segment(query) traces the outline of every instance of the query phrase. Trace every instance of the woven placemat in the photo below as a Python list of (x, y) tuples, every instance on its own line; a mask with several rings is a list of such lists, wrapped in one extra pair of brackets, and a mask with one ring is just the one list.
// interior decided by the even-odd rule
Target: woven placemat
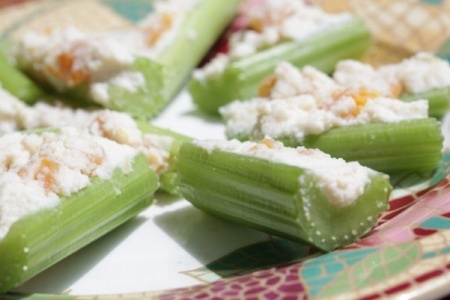
[(346, 0), (342, 1), (328, 0), (311, 0), (314, 4), (318, 5), (331, 12), (350, 11), (362, 17), (365, 21), (375, 38), (375, 42), (368, 52), (364, 60), (376, 65), (395, 62), (416, 52), (423, 51), (437, 53), (444, 57), (450, 57), (450, 0)]

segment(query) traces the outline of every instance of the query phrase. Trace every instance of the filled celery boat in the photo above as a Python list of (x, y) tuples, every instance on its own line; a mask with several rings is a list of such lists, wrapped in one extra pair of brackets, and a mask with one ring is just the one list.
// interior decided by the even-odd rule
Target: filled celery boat
[(212, 114), (218, 114), (219, 107), (238, 99), (247, 99), (258, 95), (258, 88), (261, 82), (268, 74), (272, 73), (277, 64), (281, 61), (288, 61), (298, 67), (309, 65), (313, 66), (327, 73), (331, 73), (338, 61), (347, 58), (360, 58), (371, 43), (371, 36), (366, 26), (362, 20), (354, 18), (340, 24), (336, 24), (331, 27), (301, 41), (284, 42), (278, 45), (267, 48), (247, 57), (231, 60), (219, 76), (213, 76), (199, 79), (193, 78), (189, 84), (189, 90), (194, 102), (202, 111)]
[[(136, 215), (152, 203), (153, 195), (159, 185), (155, 171), (149, 167), (146, 157), (129, 147), (116, 144), (103, 138), (95, 137), (91, 140), (84, 139), (91, 135), (82, 134), (83, 139), (77, 139), (77, 133), (71, 129), (71, 133), (60, 140), (52, 140), (48, 143), (44, 143), (36, 153), (31, 146), (42, 139), (60, 135), (59, 131), (36, 134), (30, 133), (16, 133), (2, 137), (3, 140), (15, 142), (19, 136), (23, 136), (23, 142), (14, 143), (16, 148), (2, 144), (2, 151), (9, 161), (5, 162), (0, 175), (3, 181), (1, 185), (2, 197), (0, 204), (3, 210), (0, 219), (0, 292), (1, 294), (20, 284), (105, 234)], [(15, 157), (18, 147), (24, 146), (23, 154), (30, 153), (28, 163), (22, 157)]]
[[(226, 133), (228, 138), (236, 138), (242, 140), (260, 140), (268, 136), (292, 147), (301, 146), (319, 149), (333, 156), (349, 161), (355, 161), (381, 172), (394, 173), (399, 172), (430, 171), (436, 168), (441, 160), (443, 140), (440, 122), (434, 118), (429, 117), (429, 101), (423, 98), (408, 102), (382, 95), (391, 92), (393, 84), (389, 81), (380, 83), (380, 79), (373, 76), (362, 78), (364, 72), (349, 72), (337, 82), (325, 74), (310, 66), (306, 67), (301, 70), (286, 62), (282, 62), (277, 67), (268, 85), (262, 84), (265, 95), (244, 101), (235, 101), (221, 108), (220, 112), (226, 123)], [(367, 74), (367, 68), (359, 63), (347, 61), (347, 69), (351, 71), (362, 66)], [(445, 90), (436, 92), (437, 96), (447, 101)], [(347, 80), (349, 87), (342, 84), (343, 79), (347, 79), (351, 75), (354, 80)]]
[(0, 88), (0, 100), (3, 104), (0, 108), (0, 135), (20, 131), (44, 132), (57, 129), (68, 125), (86, 130), (92, 134), (106, 138), (118, 143), (132, 147), (146, 156), (149, 164), (158, 174), (160, 181), (160, 189), (175, 195), (177, 188), (174, 182), (175, 172), (174, 166), (180, 143), (192, 140), (188, 137), (151, 124), (146, 121), (134, 119), (126, 113), (105, 109), (90, 109), (73, 107), (60, 102), (48, 102), (40, 101), (32, 105), (27, 105), (6, 91)]
[[(251, 142), (239, 143), (235, 140), (228, 142), (228, 146), (220, 147), (213, 143), (196, 142), (183, 144), (179, 156), (178, 168), (180, 189), (187, 200), (200, 209), (230, 221), (241, 223), (263, 231), (297, 241), (307, 243), (326, 251), (330, 251), (348, 244), (356, 240), (376, 223), (377, 216), (387, 208), (391, 187), (387, 176), (352, 163), (346, 174), (345, 161), (328, 158), (322, 170), (335, 179), (330, 179), (327, 175), (316, 173), (314, 165), (301, 167), (287, 162), (278, 161), (276, 152), (283, 148), (278, 145), (266, 147), (267, 141), (260, 144)], [(329, 200), (333, 197), (328, 193), (333, 186), (342, 188), (340, 196), (352, 194), (351, 200), (345, 203)], [(239, 152), (244, 149), (257, 152), (262, 151), (268, 153), (266, 157)], [(295, 149), (291, 149), (286, 152), (279, 153), (285, 158), (292, 155)], [(306, 150), (310, 156), (320, 156), (317, 150)], [(358, 193), (349, 192), (356, 186)], [(230, 145), (240, 150), (231, 150)]]
[[(71, 27), (49, 33), (30, 32), (12, 45), (12, 52), (20, 69), (51, 91), (78, 102), (87, 103), (125, 112), (137, 117), (151, 118), (157, 115), (176, 95), (189, 75), (190, 71), (195, 67), (207, 52), (235, 14), (238, 0), (222, 0), (214, 1), (200, 0), (187, 3), (175, 0), (154, 2), (154, 11), (133, 28), (102, 34), (85, 34)], [(36, 41), (40, 41), (41, 51), (35, 51)]]

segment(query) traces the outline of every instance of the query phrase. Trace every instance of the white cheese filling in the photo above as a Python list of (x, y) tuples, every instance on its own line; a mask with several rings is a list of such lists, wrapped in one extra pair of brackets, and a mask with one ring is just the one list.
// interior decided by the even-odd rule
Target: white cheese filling
[(301, 71), (285, 61), (279, 64), (274, 73), (276, 80), (268, 97), (255, 98), (247, 101), (235, 101), (219, 109), (220, 113), (226, 122), (226, 132), (229, 137), (261, 138), (267, 135), (275, 139), (284, 138), (294, 139), (300, 142), (308, 135), (320, 134), (332, 128), (364, 124), (384, 122), (396, 122), (411, 119), (428, 118), (428, 100), (419, 100), (408, 103), (400, 100), (381, 96), (377, 93), (363, 89), (354, 90), (340, 86), (326, 75), (311, 67), (306, 67)]
[[(345, 207), (350, 205), (356, 201), (364, 192), (365, 185), (370, 182), (371, 178), (376, 172), (355, 162), (346, 163), (343, 159), (333, 158), (327, 154), (317, 149), (309, 149), (302, 147), (292, 148), (284, 147), (282, 143), (266, 138), (261, 143), (246, 141), (248, 142), (241, 142), (237, 140), (222, 141), (216, 140), (201, 140), (195, 141), (196, 145), (203, 148), (209, 152), (217, 150), (263, 159), (275, 163), (279, 163), (298, 167), (304, 169), (309, 174), (313, 174), (317, 180), (316, 183), (317, 187), (321, 189), (330, 203), (339, 207)], [(304, 179), (302, 175), (299, 179), (300, 188), (301, 190)]]
[(131, 147), (119, 144), (105, 138), (91, 135), (85, 130), (81, 130), (71, 127), (66, 127), (57, 132), (47, 132), (39, 135), (35, 134), (15, 133), (7, 134), (0, 137), (0, 239), (4, 238), (13, 224), (22, 218), (44, 209), (50, 209), (56, 207), (60, 202), (60, 197), (67, 197), (87, 187), (91, 178), (96, 177), (107, 179), (111, 177), (114, 169), (121, 168), (125, 173), (132, 172), (132, 163), (138, 152)]
[(169, 161), (171, 148), (174, 140), (170, 137), (147, 133), (143, 133), (137, 126), (136, 122), (128, 114), (109, 110), (93, 110), (75, 109), (58, 103), (55, 105), (50, 105), (44, 102), (39, 102), (33, 106), (28, 106), (16, 98), (0, 88), (0, 135), (21, 130), (31, 130), (41, 128), (53, 127), (58, 128), (66, 126), (70, 126), (88, 130), (91, 134), (102, 137), (105, 137), (120, 144), (131, 146), (146, 156), (151, 167), (160, 175), (169, 168)]
[(344, 22), (351, 18), (351, 14), (345, 13), (331, 14), (324, 11), (320, 8), (316, 6), (306, 4), (302, 1), (296, 0), (264, 0), (249, 9), (246, 9), (240, 17), (247, 20), (249, 24), (247, 29), (237, 31), (231, 34), (229, 41), (229, 51), (227, 55), (221, 54), (212, 59), (208, 64), (201, 68), (196, 70), (193, 75), (197, 80), (204, 80), (214, 78), (224, 70), (229, 60), (247, 57), (254, 54), (264, 48), (273, 46), (283, 41), (301, 41), (321, 31), (326, 30), (336, 24)]
[(344, 60), (337, 64), (333, 77), (337, 83), (345, 87), (354, 88), (359, 88), (364, 87), (371, 90), (379, 92), (381, 95), (389, 97), (397, 97), (402, 93), (418, 93), (428, 91), (437, 88), (441, 88), (450, 87), (450, 66), (449, 62), (434, 55), (429, 53), (421, 52), (398, 63), (375, 68), (367, 64), (352, 60)]

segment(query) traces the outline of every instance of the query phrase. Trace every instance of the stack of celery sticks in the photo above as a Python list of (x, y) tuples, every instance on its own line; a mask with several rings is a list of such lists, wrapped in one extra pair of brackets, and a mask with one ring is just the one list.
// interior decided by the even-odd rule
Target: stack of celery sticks
[[(9, 43), (0, 57), (0, 117), (0, 148), (4, 153), (51, 135), (58, 136), (69, 130), (87, 133), (95, 141), (104, 139), (120, 148), (137, 151), (125, 166), (115, 168), (110, 173), (88, 177), (88, 184), (76, 192), (64, 193), (55, 188), (63, 162), (38, 149), (27, 152), (28, 158), (13, 165), (14, 155), (4, 157), (0, 171), (21, 178), (27, 165), (39, 158), (38, 171), (26, 178), (43, 186), (43, 193), (58, 200), (54, 205), (30, 211), (11, 223), (0, 240), (0, 293), (8, 291), (135, 216), (151, 204), (155, 191), (161, 190), (184, 198), (200, 209), (225, 219), (329, 251), (355, 242), (377, 223), (377, 217), (388, 208), (391, 186), (388, 176), (400, 172), (431, 172), (440, 164), (443, 139), (439, 120), (448, 109), (450, 83), (441, 82), (423, 71), (424, 81), (435, 83), (429, 90), (410, 90), (405, 82), (389, 73), (389, 81), (401, 84), (400, 93), (384, 94), (371, 86), (354, 86), (338, 79), (339, 64), (346, 60), (361, 59), (371, 42), (371, 36), (362, 19), (349, 14), (329, 14), (295, 0), (264, 0), (247, 10), (237, 9), (247, 1), (232, 0), (160, 1), (155, 5), (155, 12), (131, 30), (103, 35), (86, 35), (72, 29), (42, 33), (34, 33)], [(199, 111), (223, 119), (228, 140), (198, 140), (152, 125), (152, 119), (158, 116), (184, 86), (188, 78), (187, 89)], [(226, 32), (227, 48), (200, 67), (200, 62), (230, 23), (231, 32)], [(306, 123), (308, 129), (318, 118), (298, 120), (297, 111), (304, 115), (322, 113), (332, 120), (306, 132), (299, 124)], [(0, 198), (0, 227), (3, 223), (2, 207), (14, 200)], [(98, 167), (101, 162), (88, 153), (89, 161)], [(355, 121), (366, 114), (375, 118)], [(86, 62), (86, 52), (96, 63)], [(380, 77), (373, 68), (370, 76)], [(20, 141), (16, 144), (7, 141), (16, 139)], [(447, 67), (439, 60), (439, 68)], [(382, 102), (385, 106), (373, 106)]]

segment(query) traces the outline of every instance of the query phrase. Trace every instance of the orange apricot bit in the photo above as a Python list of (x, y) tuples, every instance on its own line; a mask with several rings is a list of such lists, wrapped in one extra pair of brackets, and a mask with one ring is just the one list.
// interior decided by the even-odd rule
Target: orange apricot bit
[(258, 96), (261, 97), (269, 97), (273, 88), (275, 85), (277, 81), (277, 77), (272, 74), (273, 75), (270, 75), (263, 80), (258, 89)]
[(379, 93), (375, 91), (371, 91), (364, 88), (360, 88), (356, 93), (351, 94), (351, 96), (354, 100), (357, 107), (353, 113), (354, 117), (355, 116), (359, 114), (362, 108), (367, 102), (368, 101), (375, 98), (380, 97)]
[(389, 95), (393, 98), (399, 98), (400, 96), (403, 92), (403, 86), (401, 82), (396, 82), (398, 83), (392, 84), (391, 89), (391, 95)]
[(160, 159), (154, 154), (153, 153), (149, 153), (148, 156), (148, 161), (150, 165), (154, 167), (157, 174), (161, 174), (164, 170), (164, 166), (163, 163), (161, 163)]
[(90, 75), (82, 70), (73, 70), (74, 58), (72, 54), (65, 52), (58, 55), (56, 63), (57, 63), (57, 68), (49, 67), (48, 66), (48, 70), (57, 77), (61, 78), (67, 81), (68, 85), (72, 87), (79, 85), (90, 80)]
[(159, 26), (155, 27), (157, 28), (150, 29), (149, 34), (148, 43), (150, 46), (154, 46), (160, 39), (164, 33), (172, 28), (173, 24), (173, 20), (171, 15), (167, 13), (162, 13), (161, 16)]
[(254, 17), (249, 20), (249, 29), (251, 29), (259, 33), (260, 33), (263, 31), (264, 25), (264, 21), (260, 18), (259, 18)]
[(261, 144), (265, 145), (266, 147), (270, 149), (274, 148), (275, 142), (274, 140), (265, 138), (261, 141)]
[(51, 191), (54, 189), (55, 185), (55, 180), (54, 173), (59, 170), (59, 166), (57, 162), (50, 160), (46, 158), (42, 158), (40, 162), (39, 166), (34, 175), (34, 179), (37, 180), (43, 180), (44, 187), (47, 192)]

